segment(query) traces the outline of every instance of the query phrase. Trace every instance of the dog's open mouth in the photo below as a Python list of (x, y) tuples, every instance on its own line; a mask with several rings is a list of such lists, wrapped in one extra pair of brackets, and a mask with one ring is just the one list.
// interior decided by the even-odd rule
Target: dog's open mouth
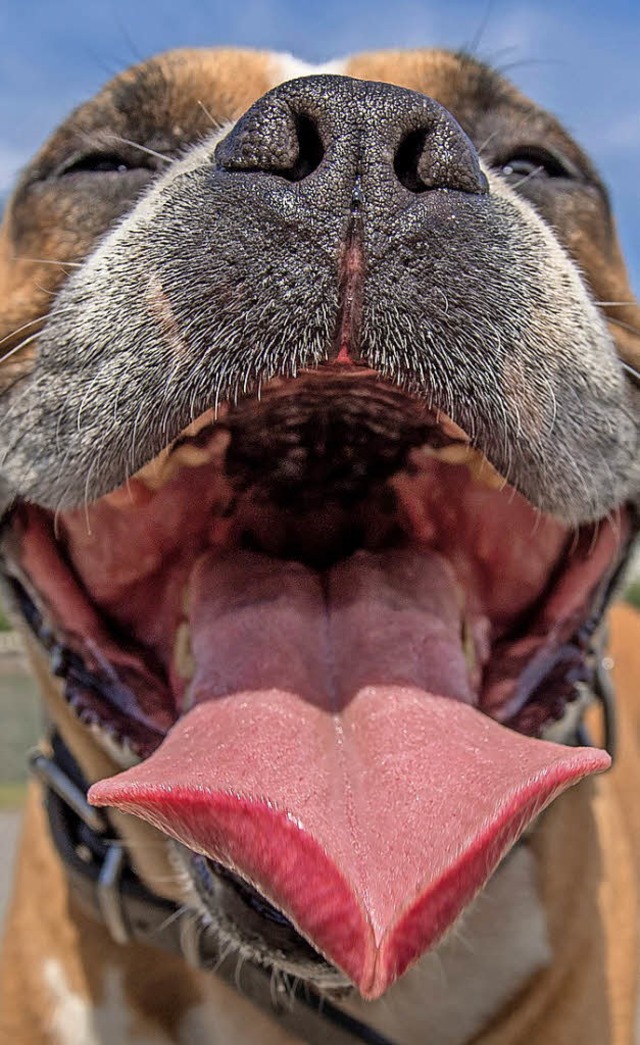
[(15, 507), (5, 541), (17, 588), (39, 637), (48, 645), (76, 712), (111, 732), (145, 760), (92, 789), (92, 801), (136, 813), (250, 882), (369, 997), (376, 997), (450, 925), (534, 816), (562, 789), (609, 764), (603, 751), (552, 744), (540, 737), (564, 712), (590, 674), (589, 645), (631, 528), (627, 514), (576, 529), (542, 514), (505, 482), (454, 423), (364, 371), (329, 368), (270, 385), (260, 399), (246, 398), (214, 419), (205, 414), (162, 454), (121, 488), (85, 509), (54, 515), (24, 502)]

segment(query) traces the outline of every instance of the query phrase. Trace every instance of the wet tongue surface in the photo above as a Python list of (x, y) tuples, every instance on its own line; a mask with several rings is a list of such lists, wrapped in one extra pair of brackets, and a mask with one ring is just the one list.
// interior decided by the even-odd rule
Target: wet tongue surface
[(484, 882), (524, 827), (555, 795), (585, 775), (607, 768), (609, 756), (597, 750), (569, 748), (528, 738), (500, 726), (474, 708), (461, 641), (461, 610), (458, 590), (447, 562), (433, 553), (401, 550), (377, 554), (360, 552), (322, 574), (252, 553), (202, 556), (193, 573), (189, 614), (196, 671), (187, 697), (194, 706), (174, 726), (158, 750), (145, 762), (90, 789), (94, 804), (113, 805), (142, 817), (191, 847), (237, 870), (288, 916), (319, 951), (347, 973), (365, 996), (376, 997), (444, 932)]

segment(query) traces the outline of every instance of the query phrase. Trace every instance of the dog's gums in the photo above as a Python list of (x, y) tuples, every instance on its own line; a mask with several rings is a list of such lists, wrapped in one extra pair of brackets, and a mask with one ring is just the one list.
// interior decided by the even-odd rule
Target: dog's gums
[[(538, 512), (497, 474), (457, 426), (364, 371), (329, 367), (265, 388), (263, 395), (227, 408), (217, 422), (207, 414), (124, 486), (84, 509), (52, 515), (25, 502), (15, 509), (9, 543), (37, 606), (38, 630), (52, 636), (57, 658), (63, 649), (68, 696), (80, 715), (98, 723), (148, 760), (128, 772), (93, 787), (93, 801), (136, 812), (198, 851), (234, 869), (250, 881), (369, 996), (377, 996), (448, 926), (530, 820), (561, 788), (609, 763), (603, 752), (557, 747), (538, 738), (589, 680), (589, 642), (630, 530), (627, 514), (576, 530)], [(402, 869), (388, 876), (399, 851)]]

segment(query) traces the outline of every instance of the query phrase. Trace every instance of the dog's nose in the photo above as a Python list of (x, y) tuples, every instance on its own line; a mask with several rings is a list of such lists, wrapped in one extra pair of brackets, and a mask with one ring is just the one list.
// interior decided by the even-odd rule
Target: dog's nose
[(326, 204), (337, 199), (326, 192), (332, 188), (342, 196), (345, 188), (352, 188), (358, 175), (365, 198), (386, 199), (393, 210), (393, 198), (407, 193), (420, 194), (436, 189), (453, 190), (468, 194), (481, 194), (489, 191), (474, 146), (451, 114), (442, 105), (426, 95), (387, 84), (366, 82), (346, 77), (322, 75), (290, 81), (267, 93), (247, 111), (216, 149), (216, 162), (222, 170), (276, 176), (291, 183), (322, 181)]

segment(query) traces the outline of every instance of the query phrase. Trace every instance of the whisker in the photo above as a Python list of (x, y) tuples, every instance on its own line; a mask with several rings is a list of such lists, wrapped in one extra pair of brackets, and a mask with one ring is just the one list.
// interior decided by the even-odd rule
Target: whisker
[(511, 188), (516, 189), (520, 187), (533, 177), (540, 173), (544, 169), (541, 164), (530, 172), (519, 181), (511, 185)]
[(142, 842), (138, 840), (130, 841), (120, 836), (105, 838), (111, 846), (117, 846), (132, 852), (139, 850), (166, 850), (167, 840), (160, 838), (156, 840), (146, 841)]
[(625, 362), (626, 361), (621, 361), (622, 368), (629, 377), (640, 387), (640, 371), (631, 365)]
[(187, 904), (181, 905), (156, 927), (152, 931), (151, 935), (162, 932), (186, 913), (190, 910)]
[(483, 142), (477, 149), (478, 154), (482, 155), (482, 153), (498, 134), (500, 130), (494, 130)]
[(632, 300), (626, 301), (606, 301), (596, 300), (595, 304), (602, 307), (614, 307), (618, 306), (622, 307), (627, 306), (633, 306), (638, 304), (638, 302)]
[(170, 165), (173, 161), (171, 158), (140, 143), (114, 134), (107, 135), (108, 139), (128, 145), (158, 159), (164, 163)]
[(6, 383), (5, 382), (4, 374), (0, 383), (0, 398), (6, 395), (11, 391), (22, 381), (28, 376), (28, 373), (19, 373)]
[[(557, 66), (559, 63), (559, 59), (530, 57), (528, 58), (513, 59), (510, 61), (506, 61), (501, 64), (497, 64), (497, 62), (492, 62), (495, 71), (504, 75), (509, 74), (514, 70), (525, 69), (528, 67), (548, 66), (553, 65)], [(500, 50), (497, 54), (513, 52), (518, 50), (514, 47), (507, 47)]]
[(48, 314), (44, 314), (26, 322), (19, 327), (13, 330), (0, 339), (0, 346), (4, 343), (17, 335), (38, 323), (43, 323)]
[(0, 364), (3, 363), (17, 353), (34, 341), (42, 331), (38, 330), (37, 331), (21, 341), (21, 342), (5, 353), (0, 358)]
[(626, 330), (635, 335), (640, 335), (640, 328), (626, 322), (613, 317), (608, 317), (608, 322), (612, 323)]
[(14, 261), (23, 261), (29, 263), (58, 266), (64, 268), (69, 267), (82, 267), (82, 263), (80, 262), (38, 258), (31, 257), (20, 255), (14, 255)]
[(483, 37), (486, 31), (490, 21), (494, 14), (494, 0), (486, 0), (485, 8), (471, 41), (465, 49), (469, 54), (473, 55), (477, 54)]
[(216, 129), (220, 127), (220, 121), (216, 121), (208, 109), (201, 100), (198, 99), (197, 103), (209, 120), (212, 126)]

